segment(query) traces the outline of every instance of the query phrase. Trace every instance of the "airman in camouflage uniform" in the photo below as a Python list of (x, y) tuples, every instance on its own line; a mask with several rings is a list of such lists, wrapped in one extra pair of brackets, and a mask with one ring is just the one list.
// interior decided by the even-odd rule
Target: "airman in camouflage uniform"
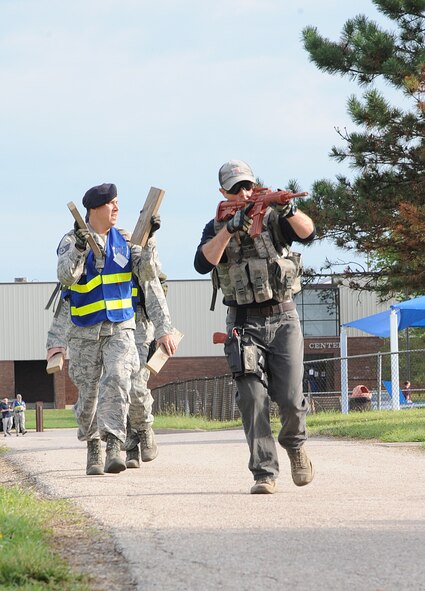
[(173, 330), (165, 296), (164, 285), (165, 276), (161, 272), (158, 256), (153, 240), (149, 239), (148, 247), (152, 249), (152, 255), (157, 271), (157, 277), (155, 281), (146, 282), (140, 285), (140, 296), (136, 311), (136, 324), (135, 339), (140, 361), (140, 369), (132, 378), (132, 385), (130, 395), (129, 420), (127, 427), (126, 456), (126, 464), (128, 468), (138, 468), (140, 465), (139, 442), (142, 462), (148, 462), (154, 460), (158, 454), (158, 450), (152, 426), (154, 419), (152, 412), (153, 398), (147, 384), (150, 376), (146, 363), (153, 343), (160, 343), (164, 336), (171, 335)]
[[(120, 456), (120, 446), (125, 442), (127, 418), (132, 374), (139, 370), (140, 365), (134, 337), (135, 323), (131, 298), (133, 274), (141, 284), (155, 279), (156, 271), (151, 252), (138, 246), (129, 244), (129, 234), (123, 230), (117, 231), (115, 227), (118, 211), (117, 188), (112, 184), (104, 184), (88, 190), (83, 199), (83, 205), (88, 209), (88, 226), (103, 255), (97, 260), (87, 246), (88, 231), (76, 227), (62, 238), (58, 251), (58, 281), (69, 288), (72, 323), (68, 332), (69, 362), (69, 373), (80, 394), (75, 409), (78, 426), (78, 438), (88, 442), (87, 474), (103, 474), (100, 440), (106, 441), (106, 458), (104, 471), (115, 473), (125, 470), (126, 466)], [(163, 345), (172, 353), (175, 349), (173, 340), (170, 336)]]
[[(127, 422), (127, 440), (125, 445), (128, 450), (126, 463), (127, 467), (139, 467), (139, 457), (138, 445), (140, 440), (143, 461), (151, 461), (156, 457), (158, 452), (152, 428), (153, 419), (152, 408), (153, 399), (147, 385), (149, 373), (145, 365), (150, 345), (155, 338), (159, 341), (163, 336), (172, 332), (171, 323), (167, 304), (164, 295), (164, 290), (159, 288), (157, 281), (161, 277), (161, 284), (166, 277), (161, 272), (154, 238), (150, 237), (147, 244), (146, 249), (151, 255), (155, 270), (159, 275), (152, 280), (143, 284), (144, 288), (137, 306), (135, 338), (140, 364), (139, 370), (132, 374), (130, 395), (129, 416), (133, 417), (132, 422), (134, 428), (130, 438), (130, 421)], [(60, 302), (56, 313), (48, 332), (46, 345), (47, 351), (47, 360), (58, 351), (65, 355), (68, 344), (68, 334), (71, 326), (69, 299), (64, 297)], [(151, 236), (160, 225), (160, 216), (153, 216)], [(146, 309), (156, 321), (156, 326), (148, 319)], [(88, 464), (88, 471), (92, 469)]]

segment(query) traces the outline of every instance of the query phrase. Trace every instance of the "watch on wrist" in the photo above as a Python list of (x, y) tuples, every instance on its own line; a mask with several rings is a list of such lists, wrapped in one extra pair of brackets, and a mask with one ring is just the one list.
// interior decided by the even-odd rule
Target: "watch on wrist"
[(292, 201), (291, 207), (287, 215), (286, 214), (286, 218), (290, 218), (294, 216), (297, 211), (297, 205), (293, 202)]

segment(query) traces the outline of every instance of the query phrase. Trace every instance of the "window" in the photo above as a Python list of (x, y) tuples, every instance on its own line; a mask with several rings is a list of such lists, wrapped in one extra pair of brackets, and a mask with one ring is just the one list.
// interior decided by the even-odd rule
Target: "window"
[(339, 336), (339, 307), (338, 288), (333, 286), (305, 286), (302, 290), (295, 298), (303, 332), (304, 337)]

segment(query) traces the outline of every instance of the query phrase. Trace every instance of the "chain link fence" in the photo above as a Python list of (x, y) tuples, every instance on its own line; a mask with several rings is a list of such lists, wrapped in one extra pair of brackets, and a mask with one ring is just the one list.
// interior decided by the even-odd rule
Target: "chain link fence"
[(152, 390), (154, 400), (153, 407), (153, 414), (180, 414), (200, 416), (213, 420), (232, 420), (240, 416), (235, 402), (236, 390), (231, 374), (212, 378), (201, 378), (179, 382), (170, 383)]
[[(390, 394), (391, 386), (392, 364), (398, 361), (400, 382), (410, 381), (413, 405), (425, 405), (425, 349), (399, 351), (395, 353), (380, 353), (354, 356), (345, 358), (326, 358), (304, 362), (303, 392), (309, 400), (310, 412), (317, 412), (334, 410), (341, 411), (341, 397), (342, 371), (346, 371), (349, 395), (358, 386), (364, 386), (370, 394), (366, 400), (349, 398), (349, 410), (384, 410), (393, 408)], [(182, 414), (200, 416), (214, 420), (233, 420), (241, 417), (235, 401), (236, 389), (230, 374), (218, 377), (197, 379), (171, 383), (157, 388), (152, 391), (154, 399), (153, 414)], [(271, 413), (276, 414), (276, 406), (271, 404)]]
[[(310, 398), (312, 402), (312, 411), (341, 410), (341, 386), (343, 379), (342, 371), (346, 371), (348, 387), (350, 410), (361, 410), (367, 407), (373, 410), (384, 410), (392, 408), (391, 387), (392, 365), (398, 363), (398, 367), (400, 382), (411, 381), (412, 404), (423, 404), (425, 400), (425, 362), (424, 349), (400, 351), (398, 353), (380, 352), (375, 354), (359, 355), (345, 358), (330, 358), (305, 362), (304, 383), (304, 391)], [(357, 386), (364, 386), (371, 395), (369, 404), (362, 407), (362, 403), (349, 396)]]

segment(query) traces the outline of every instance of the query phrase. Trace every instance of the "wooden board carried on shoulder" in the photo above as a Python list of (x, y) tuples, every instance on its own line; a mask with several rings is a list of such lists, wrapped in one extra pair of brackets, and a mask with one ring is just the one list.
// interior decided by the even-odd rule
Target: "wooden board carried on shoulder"
[[(72, 201), (67, 204), (68, 208), (76, 221), (80, 229), (88, 229), (87, 224), (86, 224), (78, 210), (75, 204)], [(98, 246), (90, 232), (87, 241), (93, 252), (96, 258), (100, 258), (102, 255), (100, 250)]]
[[(164, 347), (161, 344), (156, 350), (152, 357), (147, 361), (146, 366), (151, 372), (152, 374), (157, 375), (162, 368), (166, 362), (170, 357), (166, 352)], [(174, 328), (173, 333), (174, 340), (177, 347), (184, 335), (181, 332)]]
[(130, 239), (131, 243), (139, 245), (143, 247), (147, 242), (151, 228), (151, 220), (152, 216), (157, 214), (163, 198), (165, 191), (155, 187), (151, 187), (143, 207), (141, 211), (133, 233)]

